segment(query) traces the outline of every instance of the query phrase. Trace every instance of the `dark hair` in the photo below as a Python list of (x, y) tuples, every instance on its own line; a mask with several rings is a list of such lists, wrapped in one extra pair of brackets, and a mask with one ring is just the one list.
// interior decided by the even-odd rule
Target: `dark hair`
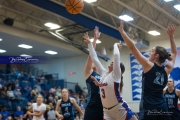
[[(121, 74), (123, 74), (125, 71), (125, 67), (123, 63), (120, 63), (121, 70)], [(123, 76), (121, 76), (120, 91), (121, 92), (122, 92), (123, 84), (124, 86), (123, 80)]]
[(172, 60), (171, 54), (168, 52), (167, 52), (165, 48), (160, 46), (156, 46), (156, 54), (159, 54), (159, 61), (160, 63), (164, 63), (166, 59), (171, 60)]

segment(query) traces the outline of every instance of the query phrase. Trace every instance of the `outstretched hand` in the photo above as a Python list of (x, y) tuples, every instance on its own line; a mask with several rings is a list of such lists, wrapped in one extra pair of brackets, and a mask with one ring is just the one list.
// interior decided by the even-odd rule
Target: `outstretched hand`
[(174, 32), (176, 28), (177, 27), (173, 25), (169, 25), (167, 29), (167, 32), (169, 36), (173, 36), (174, 34)]
[(97, 79), (93, 76), (91, 76), (91, 78), (97, 87), (98, 85), (99, 87), (99, 83)]
[(120, 21), (120, 26), (118, 28), (120, 33), (124, 32), (124, 28), (123, 30), (124, 25), (124, 21)]
[(117, 46), (120, 51), (122, 49), (121, 40), (118, 44), (117, 42)]
[(94, 30), (94, 39), (96, 39), (96, 40), (100, 37), (101, 33), (100, 31), (99, 33), (99, 27), (96, 26)]
[(88, 32), (84, 33), (84, 37), (83, 35), (84, 40), (87, 44), (91, 43), (90, 38), (89, 40)]

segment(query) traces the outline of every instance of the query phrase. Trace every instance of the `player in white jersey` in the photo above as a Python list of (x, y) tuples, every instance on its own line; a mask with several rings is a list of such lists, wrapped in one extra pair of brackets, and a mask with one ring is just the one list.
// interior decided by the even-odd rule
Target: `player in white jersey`
[[(88, 44), (89, 52), (92, 60), (96, 67), (98, 72), (102, 77), (98, 85), (99, 85), (100, 91), (101, 99), (104, 109), (104, 119), (107, 120), (137, 120), (137, 119), (134, 115), (134, 114), (128, 106), (126, 102), (125, 103), (120, 95), (119, 89), (119, 85), (121, 81), (122, 74), (121, 71), (123, 64), (121, 63), (120, 65), (120, 53), (118, 47), (120, 48), (122, 46), (118, 43), (115, 43), (114, 46), (114, 61), (108, 66), (109, 70), (108, 72), (102, 65), (98, 59), (97, 55), (95, 51), (87, 33), (83, 36), (85, 40)], [(123, 71), (126, 69), (122, 70)]]
[[(28, 110), (24, 117), (27, 117), (25, 116), (29, 115), (33, 116), (33, 120), (45, 120), (44, 115), (43, 117), (45, 110), (46, 112), (46, 106), (43, 102), (43, 98), (42, 95), (38, 95), (36, 99), (36, 103), (33, 103), (31, 108)], [(34, 113), (31, 112), (32, 110), (33, 112)]]

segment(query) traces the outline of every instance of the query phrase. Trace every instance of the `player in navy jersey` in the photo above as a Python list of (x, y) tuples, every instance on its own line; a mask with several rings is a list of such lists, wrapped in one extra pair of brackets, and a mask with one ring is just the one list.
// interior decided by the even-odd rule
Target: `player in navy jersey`
[[(163, 90), (167, 84), (167, 82), (168, 76), (172, 70), (175, 63), (177, 52), (174, 36), (175, 27), (172, 25), (169, 26), (167, 30), (168, 36), (169, 34), (171, 49), (171, 53), (168, 53), (165, 48), (158, 46), (154, 47), (150, 53), (150, 55), (149, 59), (143, 56), (140, 52), (136, 47), (133, 42), (128, 36), (124, 30), (123, 27), (124, 23), (125, 22), (121, 21), (119, 29), (119, 31), (125, 42), (130, 50), (137, 60), (143, 67), (144, 70), (142, 76), (142, 94), (140, 104), (140, 120), (166, 120), (170, 119), (170, 117), (168, 113), (168, 109), (167, 107), (166, 100), (163, 94)], [(168, 59), (167, 64), (163, 65), (163, 64), (167, 58)]]
[[(88, 90), (88, 94), (86, 100), (85, 98), (86, 104), (84, 120), (103, 120), (103, 109), (102, 105), (99, 91), (99, 87), (95, 85), (92, 79), (91, 78), (92, 75), (94, 77), (99, 81), (101, 77), (100, 76), (96, 71), (96, 69), (94, 65), (93, 63), (92, 65), (92, 61), (90, 57), (89, 55), (84, 69), (84, 74), (86, 81), (87, 88)], [(94, 49), (96, 46), (96, 42), (98, 38), (99, 38), (101, 33), (99, 32), (99, 28), (97, 27), (95, 27), (94, 32), (94, 38), (93, 45)]]
[[(70, 98), (68, 95), (68, 89), (65, 89), (65, 87), (62, 91), (62, 99), (57, 102), (56, 107), (56, 115), (57, 115), (59, 119), (64, 120), (74, 120), (74, 105), (75, 107), (83, 117), (83, 113), (80, 108), (77, 104), (75, 99), (74, 98)], [(59, 112), (59, 108), (60, 108), (62, 112), (62, 116), (61, 114), (59, 114), (58, 110)]]
[(168, 80), (168, 84), (166, 85), (169, 87), (164, 89), (164, 93), (168, 107), (168, 111), (171, 117), (171, 120), (180, 120), (180, 111), (178, 107), (178, 98), (180, 101), (180, 90), (179, 90), (175, 88), (174, 87), (174, 80), (173, 80), (169, 78)]

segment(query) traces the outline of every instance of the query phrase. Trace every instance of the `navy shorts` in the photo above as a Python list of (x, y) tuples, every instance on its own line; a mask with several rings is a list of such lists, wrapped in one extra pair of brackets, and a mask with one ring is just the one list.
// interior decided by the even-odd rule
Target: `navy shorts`
[(93, 107), (87, 106), (85, 110), (84, 120), (103, 120), (103, 107)]

